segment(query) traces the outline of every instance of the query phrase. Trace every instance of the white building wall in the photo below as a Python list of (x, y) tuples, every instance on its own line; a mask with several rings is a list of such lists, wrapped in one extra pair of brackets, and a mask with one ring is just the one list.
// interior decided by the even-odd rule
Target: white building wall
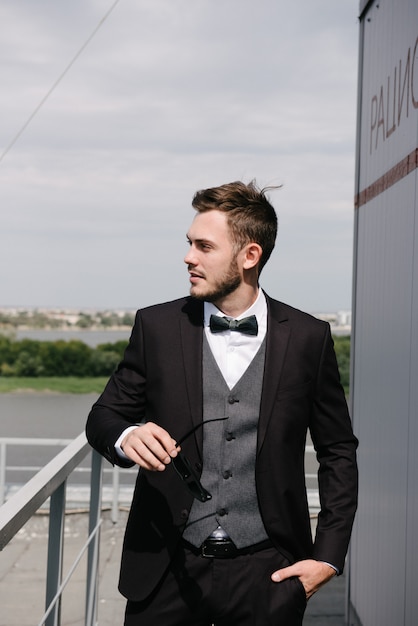
[(416, 626), (418, 622), (418, 589), (414, 577), (418, 567), (418, 257), (417, 165), (418, 157), (418, 2), (410, 0), (381, 0), (362, 4), (364, 11), (361, 17), (358, 135), (356, 192), (357, 196), (355, 246), (351, 403), (355, 431), (359, 439), (360, 499), (350, 552), (349, 583), (349, 623), (365, 626)]

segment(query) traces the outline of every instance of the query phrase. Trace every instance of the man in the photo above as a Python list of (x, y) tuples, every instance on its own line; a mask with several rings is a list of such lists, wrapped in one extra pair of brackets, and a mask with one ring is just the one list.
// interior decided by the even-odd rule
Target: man
[[(237, 182), (197, 192), (192, 203), (197, 212), (187, 234), (189, 249), (185, 259), (190, 279), (190, 297), (140, 310), (123, 360), (89, 415), (86, 433), (91, 444), (111, 462), (123, 466), (137, 464), (140, 468), (125, 536), (119, 589), (128, 598), (125, 626), (205, 626), (258, 625), (296, 626), (302, 624), (307, 599), (335, 574), (342, 572), (356, 506), (357, 488), (356, 445), (339, 376), (328, 324), (268, 297), (259, 287), (259, 274), (274, 248), (277, 229), (277, 216), (266, 195), (253, 184)], [(312, 543), (304, 475), (304, 450), (308, 428), (318, 456), (321, 507), (316, 534)]]

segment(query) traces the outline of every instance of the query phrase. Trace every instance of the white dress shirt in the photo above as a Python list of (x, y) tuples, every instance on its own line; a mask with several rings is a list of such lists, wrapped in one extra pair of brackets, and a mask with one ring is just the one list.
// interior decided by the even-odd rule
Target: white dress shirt
[(219, 368), (229, 388), (232, 389), (240, 379), (252, 361), (259, 349), (265, 337), (267, 330), (267, 303), (264, 294), (260, 288), (256, 301), (244, 312), (235, 319), (239, 320), (250, 315), (256, 315), (258, 326), (258, 332), (257, 336), (244, 334), (236, 331), (227, 330), (215, 333), (211, 332), (209, 325), (211, 315), (225, 316), (213, 303), (204, 302), (204, 330), (211, 350)]

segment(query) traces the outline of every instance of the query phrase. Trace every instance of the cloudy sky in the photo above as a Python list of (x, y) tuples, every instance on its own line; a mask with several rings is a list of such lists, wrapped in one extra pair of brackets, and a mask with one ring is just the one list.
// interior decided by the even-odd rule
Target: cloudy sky
[(270, 295), (310, 312), (334, 311), (351, 307), (351, 293), (358, 24), (358, 0), (70, 0), (2, 0), (0, 7), (0, 214), (0, 305), (111, 308), (136, 308), (179, 297), (188, 292), (188, 278), (183, 258), (187, 250), (185, 234), (194, 215), (190, 202), (195, 190), (237, 180), (256, 179), (259, 185), (284, 185), (269, 196), (279, 215), (279, 234), (275, 251), (262, 276), (262, 284)]

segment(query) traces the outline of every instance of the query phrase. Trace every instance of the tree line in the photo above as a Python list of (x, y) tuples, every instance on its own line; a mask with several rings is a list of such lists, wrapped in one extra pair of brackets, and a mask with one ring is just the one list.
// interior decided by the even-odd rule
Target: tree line
[(334, 342), (335, 350), (339, 368), (341, 380), (341, 383), (344, 388), (347, 397), (349, 392), (350, 376), (350, 354), (351, 338), (348, 334), (343, 336), (333, 336)]
[[(125, 340), (101, 344), (94, 348), (79, 340), (69, 340), (43, 341), (28, 339), (17, 340), (4, 335), (0, 335), (0, 376), (36, 377), (47, 376), (72, 376), (85, 377), (108, 376), (114, 371), (121, 359), (127, 344)], [(339, 366), (342, 384), (347, 394), (349, 387), (350, 351), (350, 336), (335, 336), (334, 340), (337, 359)]]
[(0, 376), (30, 377), (53, 376), (62, 377), (69, 376), (86, 377), (109, 376), (115, 369), (122, 357), (127, 344), (127, 340), (101, 344), (94, 348), (79, 340), (69, 340), (43, 341), (28, 339), (15, 340), (7, 336), (0, 335)]

